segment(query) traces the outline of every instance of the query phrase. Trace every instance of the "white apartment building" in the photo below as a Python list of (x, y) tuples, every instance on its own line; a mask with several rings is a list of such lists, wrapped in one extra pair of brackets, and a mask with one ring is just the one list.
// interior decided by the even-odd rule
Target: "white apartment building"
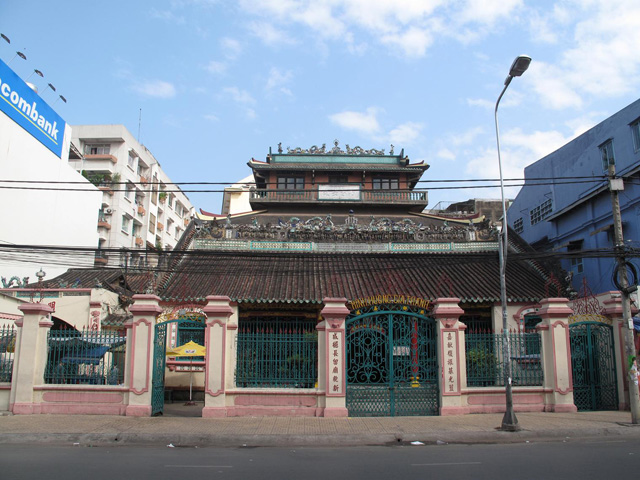
[(72, 142), (79, 150), (82, 158), (69, 160), (71, 166), (86, 177), (102, 191), (102, 202), (97, 225), (99, 248), (95, 261), (96, 265), (118, 266), (123, 263), (120, 253), (102, 250), (120, 248), (135, 250), (129, 259), (134, 266), (137, 262), (146, 260), (141, 250), (169, 250), (174, 248), (191, 219), (194, 209), (188, 198), (177, 185), (173, 185), (151, 152), (143, 145), (139, 143), (123, 125), (80, 125), (72, 127)]

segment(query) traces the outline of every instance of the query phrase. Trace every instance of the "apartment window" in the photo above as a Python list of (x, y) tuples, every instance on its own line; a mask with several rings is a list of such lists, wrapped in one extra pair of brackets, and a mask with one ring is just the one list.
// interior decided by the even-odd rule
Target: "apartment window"
[[(571, 258), (571, 269), (574, 273), (578, 274), (583, 273), (584, 269), (583, 268), (583, 259), (577, 257), (575, 258)], [(583, 243), (584, 243), (583, 239), (574, 240), (570, 241), (567, 247), (567, 252), (580, 252), (583, 248)]]
[(574, 273), (579, 274), (583, 273), (584, 269), (583, 264), (583, 258), (572, 258), (571, 261), (571, 269)]
[(156, 222), (156, 216), (152, 213), (150, 213), (149, 216), (149, 232), (153, 234), (155, 234)]
[(634, 152), (636, 152), (640, 151), (640, 119), (638, 119), (629, 126), (631, 126), (633, 141), (634, 148)]
[(535, 225), (548, 217), (552, 211), (552, 200), (548, 199), (540, 205), (533, 208), (530, 213), (530, 217), (531, 225)]
[(133, 184), (129, 183), (127, 183), (125, 187), (125, 190), (124, 195), (126, 199), (131, 200), (132, 194), (133, 190), (134, 192), (134, 188)]
[(284, 189), (285, 190), (304, 190), (304, 177), (290, 176), (282, 177), (278, 177), (277, 182), (277, 188), (280, 190)]
[(124, 215), (122, 217), (122, 224), (121, 229), (123, 233), (128, 234), (130, 227), (131, 223), (131, 219), (128, 216)]
[(86, 144), (84, 150), (85, 155), (105, 155), (110, 154), (110, 144)]
[(174, 196), (173, 194), (169, 194), (168, 201), (168, 206), (171, 208), (173, 208)]
[(180, 228), (176, 226), (175, 231), (175, 239), (177, 240), (179, 239), (181, 234), (181, 230)]
[(134, 153), (130, 151), (128, 155), (128, 166), (133, 170), (135, 170), (136, 157)]
[(602, 161), (603, 171), (607, 172), (609, 165), (615, 165), (615, 160), (614, 155), (613, 144), (612, 140), (608, 140), (599, 147), (600, 149)]
[(372, 186), (374, 190), (395, 190), (399, 189), (399, 183), (398, 178), (388, 177), (374, 177), (372, 180)]
[(154, 174), (153, 177), (153, 181), (151, 198), (151, 202), (155, 205), (157, 205), (158, 195), (158, 189), (157, 182), (158, 184), (158, 179), (156, 174)]
[(519, 234), (523, 233), (524, 228), (523, 227), (523, 218), (521, 217), (514, 221), (513, 227), (515, 232)]

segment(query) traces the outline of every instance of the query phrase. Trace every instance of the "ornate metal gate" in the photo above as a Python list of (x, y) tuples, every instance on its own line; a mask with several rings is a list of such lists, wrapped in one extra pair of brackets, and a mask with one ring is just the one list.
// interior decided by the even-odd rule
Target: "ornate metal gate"
[(348, 317), (346, 323), (347, 384), (346, 391), (346, 405), (350, 416), (421, 416), (438, 414), (439, 402), (436, 325), (434, 320), (424, 315), (424, 310), (411, 311), (410, 307), (401, 307), (397, 310), (387, 307), (372, 307), (368, 313), (356, 312), (355, 316)]
[(614, 352), (613, 330), (611, 326), (601, 322), (581, 322), (569, 324), (574, 392), (574, 402), (578, 410), (618, 410), (617, 381)]
[(151, 400), (151, 416), (162, 415), (164, 407), (165, 389), (165, 375), (166, 359), (167, 337), (167, 326), (173, 323), (178, 323), (178, 329), (184, 329), (187, 336), (178, 334), (178, 343), (182, 340), (187, 341), (193, 339), (193, 331), (199, 331), (204, 332), (205, 324), (201, 321), (195, 321), (190, 319), (176, 318), (162, 322), (156, 324), (154, 338), (153, 370)]

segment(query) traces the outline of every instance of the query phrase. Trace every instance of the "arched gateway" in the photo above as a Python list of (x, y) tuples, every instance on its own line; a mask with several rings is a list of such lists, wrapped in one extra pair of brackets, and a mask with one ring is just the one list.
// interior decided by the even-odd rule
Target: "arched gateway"
[(353, 310), (345, 322), (347, 367), (346, 372), (346, 406), (351, 417), (374, 416), (414, 416), (437, 415), (439, 407), (438, 367), (436, 321), (429, 317), (425, 308), (393, 304), (381, 304)]
[(201, 345), (205, 344), (205, 318), (204, 314), (200, 313), (187, 312), (177, 316), (169, 315), (162, 315), (158, 318), (159, 322), (155, 324), (154, 333), (153, 362), (152, 369), (151, 415), (162, 415), (164, 408), (166, 356), (168, 327), (173, 324), (176, 324), (175, 335), (175, 342), (176, 346), (181, 345), (189, 341), (193, 341)]

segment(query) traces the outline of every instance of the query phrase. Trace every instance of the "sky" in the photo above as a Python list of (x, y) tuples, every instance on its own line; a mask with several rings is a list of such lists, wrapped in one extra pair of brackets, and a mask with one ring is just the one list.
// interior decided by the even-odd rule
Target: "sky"
[[(25, 79), (37, 68), (45, 78), (31, 77), (43, 96), (69, 124), (124, 124), (153, 154), (174, 182), (235, 182), (252, 173), (246, 163), (252, 158), (261, 160), (281, 142), (284, 148), (347, 145), (406, 152), (411, 162), (425, 161), (430, 166), (422, 180), (457, 180), (498, 178), (494, 107), (513, 60), (522, 53), (533, 58), (529, 71), (512, 82), (499, 106), (501, 156), (505, 178), (522, 178), (524, 168), (637, 99), (640, 83), (640, 0), (134, 0), (86, 1), (0, 0), (0, 30), (12, 43), (0, 42), (0, 57)], [(468, 182), (419, 184), (429, 188), (429, 207), (470, 198), (499, 198), (499, 189), (464, 189)], [(221, 193), (187, 193), (194, 206), (212, 212), (221, 212)], [(22, 51), (28, 59), (13, 58), (16, 50)], [(512, 187), (505, 192), (513, 198), (518, 190)], [(48, 82), (56, 86), (56, 92), (45, 88)], [(195, 188), (221, 189), (224, 185)]]

